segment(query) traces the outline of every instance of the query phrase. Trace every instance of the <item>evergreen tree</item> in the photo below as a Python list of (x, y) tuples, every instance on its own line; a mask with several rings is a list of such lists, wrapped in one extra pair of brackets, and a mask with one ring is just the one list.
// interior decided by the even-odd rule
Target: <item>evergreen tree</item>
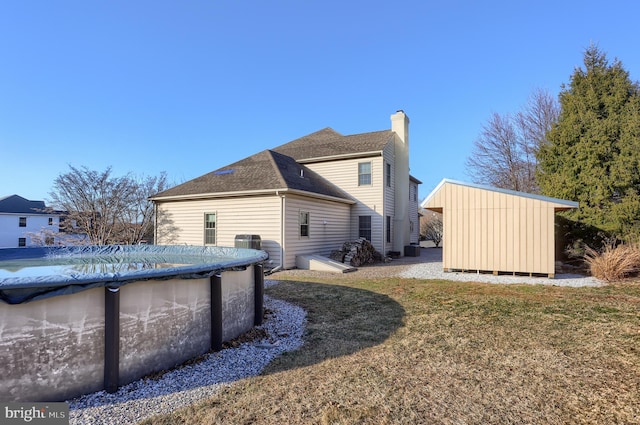
[(605, 54), (592, 44), (584, 53), (584, 69), (577, 68), (574, 72), (568, 87), (563, 86), (559, 97), (561, 110), (558, 122), (547, 135), (548, 143), (541, 148), (538, 154), (540, 167), (538, 177), (541, 193), (549, 196), (578, 201), (581, 208), (567, 213), (568, 218), (599, 229), (624, 240), (637, 239), (640, 233), (640, 91), (637, 83), (631, 81), (628, 73), (617, 59), (610, 65)]

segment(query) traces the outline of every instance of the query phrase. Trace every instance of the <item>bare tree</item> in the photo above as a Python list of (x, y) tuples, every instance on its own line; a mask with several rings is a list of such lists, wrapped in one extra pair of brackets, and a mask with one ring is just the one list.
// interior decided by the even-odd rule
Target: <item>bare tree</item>
[(420, 234), (427, 240), (431, 240), (437, 248), (442, 241), (443, 235), (443, 229), (442, 214), (431, 211), (427, 212), (423, 212), (423, 214), (420, 218)]
[(510, 114), (502, 115), (494, 113), (484, 126), (480, 135), (474, 143), (472, 154), (467, 159), (466, 163), (468, 172), (475, 183), (485, 184), (501, 188), (534, 193), (538, 192), (538, 185), (536, 179), (536, 170), (538, 166), (536, 154), (540, 148), (546, 141), (546, 135), (558, 118), (559, 108), (557, 101), (548, 92), (538, 89), (532, 93), (525, 108), (514, 116)]
[(560, 106), (556, 98), (548, 92), (541, 89), (537, 89), (531, 94), (523, 111), (517, 113), (516, 120), (518, 126), (522, 134), (521, 148), (525, 162), (528, 165), (526, 169), (526, 177), (527, 181), (533, 182), (531, 192), (539, 192), (539, 187), (535, 175), (539, 166), (537, 158), (537, 154), (542, 146), (547, 143), (547, 134), (558, 121), (560, 110)]
[(132, 183), (135, 189), (131, 195), (129, 208), (124, 209), (118, 218), (117, 227), (119, 235), (117, 239), (126, 244), (136, 244), (143, 240), (150, 234), (154, 224), (154, 210), (153, 203), (148, 200), (149, 197), (168, 188), (166, 173), (162, 172), (159, 177), (142, 177), (138, 179), (134, 179)]
[(70, 171), (57, 177), (54, 181), (54, 186), (50, 195), (53, 206), (57, 209), (65, 211), (64, 219), (60, 227), (63, 232), (80, 232), (87, 235), (89, 243), (99, 245), (119, 243), (126, 244), (137, 244), (153, 224), (153, 207), (147, 197), (166, 188), (166, 177), (164, 173), (159, 177), (152, 177), (136, 179), (129, 174), (122, 177), (112, 177), (110, 167), (101, 172), (90, 170), (86, 167), (77, 168), (70, 165)]

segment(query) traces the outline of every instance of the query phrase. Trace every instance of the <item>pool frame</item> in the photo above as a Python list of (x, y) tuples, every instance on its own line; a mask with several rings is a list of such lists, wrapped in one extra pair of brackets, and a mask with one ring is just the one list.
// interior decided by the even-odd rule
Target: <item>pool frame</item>
[(222, 349), (223, 342), (233, 339), (262, 323), (264, 287), (263, 261), (267, 258), (264, 251), (238, 249), (252, 255), (224, 263), (214, 263), (185, 274), (173, 269), (174, 276), (159, 276), (138, 280), (112, 281), (104, 280), (95, 286), (83, 284), (57, 287), (65, 292), (18, 304), (0, 303), (0, 401), (59, 401), (100, 390), (115, 392), (121, 386), (153, 373), (169, 369), (211, 350), (216, 351)]

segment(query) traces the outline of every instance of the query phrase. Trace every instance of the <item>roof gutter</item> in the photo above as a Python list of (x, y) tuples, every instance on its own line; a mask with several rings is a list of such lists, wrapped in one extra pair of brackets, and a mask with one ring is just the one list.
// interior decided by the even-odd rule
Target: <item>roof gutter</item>
[(149, 199), (154, 202), (173, 201), (183, 201), (207, 199), (249, 196), (270, 195), (282, 196), (283, 193), (288, 193), (343, 203), (350, 204), (355, 204), (357, 201), (347, 198), (342, 198), (294, 189), (281, 188), (279, 189), (233, 192), (208, 193), (202, 194), (196, 194), (172, 196), (160, 197), (150, 197)]
[(282, 188), (278, 189), (260, 190), (247, 191), (219, 192), (194, 194), (167, 196), (153, 196), (148, 199), (154, 202), (163, 201), (197, 200), (203, 199), (218, 198), (237, 197), (248, 196), (246, 195), (252, 196), (274, 194), (278, 195), (278, 192), (286, 191), (288, 188)]

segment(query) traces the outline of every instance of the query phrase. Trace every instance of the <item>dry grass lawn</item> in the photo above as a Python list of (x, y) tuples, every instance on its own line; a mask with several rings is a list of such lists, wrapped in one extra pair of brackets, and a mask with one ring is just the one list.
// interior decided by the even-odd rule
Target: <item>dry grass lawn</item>
[(328, 278), (309, 281), (286, 281), (267, 290), (268, 294), (300, 305), (308, 311), (308, 325), (304, 346), (275, 360), (261, 376), (243, 380), (198, 405), (148, 420), (144, 424), (557, 424), (640, 424), (640, 284), (628, 283), (598, 288), (569, 288), (523, 285), (509, 286), (388, 278), (384, 279)]

